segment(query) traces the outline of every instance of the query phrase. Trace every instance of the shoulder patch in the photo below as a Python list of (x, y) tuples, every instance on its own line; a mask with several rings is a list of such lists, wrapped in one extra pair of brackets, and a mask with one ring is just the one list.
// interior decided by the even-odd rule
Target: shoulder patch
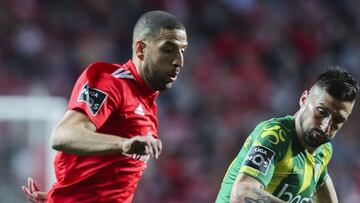
[(266, 147), (258, 145), (254, 145), (250, 150), (246, 158), (243, 165), (246, 166), (250, 167), (266, 175), (270, 166), (270, 164), (275, 154), (272, 150)]
[(134, 77), (129, 70), (128, 70), (124, 68), (120, 68), (118, 69), (112, 73), (112, 77), (113, 76), (116, 78), (123, 78), (134, 79)]
[(92, 88), (86, 83), (81, 90), (77, 101), (80, 102), (85, 102), (89, 108), (89, 109), (93, 116), (95, 116), (98, 112), (102, 106), (107, 96), (108, 95), (104, 92), (98, 89), (94, 88)]

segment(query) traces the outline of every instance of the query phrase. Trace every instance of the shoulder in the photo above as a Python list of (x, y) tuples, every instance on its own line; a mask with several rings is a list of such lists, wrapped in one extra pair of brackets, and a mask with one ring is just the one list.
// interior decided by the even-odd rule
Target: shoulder
[[(124, 97), (123, 92), (128, 90), (131, 82), (128, 80), (121, 80), (121, 77), (119, 77), (119, 74), (129, 74), (130, 72), (129, 70), (125, 69), (122, 65), (104, 62), (96, 62), (87, 66), (87, 67), (80, 76), (77, 81), (75, 89), (82, 89), (79, 91), (83, 91), (85, 89), (92, 89), (103, 92), (107, 94), (111, 94), (115, 97)], [(127, 75), (126, 79), (127, 78), (132, 78)]]
[(264, 121), (259, 124), (259, 126), (263, 126), (263, 128), (268, 129), (270, 128), (274, 130), (278, 130), (281, 129), (285, 131), (290, 132), (293, 130), (291, 125), (292, 125), (293, 118), (290, 116), (286, 116), (284, 117), (280, 117), (272, 118), (268, 120)]
[(91, 64), (83, 71), (83, 72), (80, 77), (87, 81), (94, 82), (102, 82), (116, 84), (121, 86), (125, 85), (123, 84), (124, 82), (127, 86), (129, 82), (130, 81), (134, 80), (134, 76), (132, 74), (130, 70), (129, 70), (125, 67), (119, 64), (116, 64), (104, 62), (96, 62)]
[(290, 116), (285, 116), (287, 117), (273, 118), (259, 123), (253, 132), (254, 136), (256, 136), (258, 140), (265, 141), (263, 142), (268, 142), (274, 145), (289, 143), (290, 139), (291, 141), (291, 136), (294, 131), (292, 124), (291, 125), (292, 120)]
[(94, 78), (99, 77), (103, 75), (109, 75), (109, 76), (118, 69), (122, 67), (121, 66), (117, 64), (115, 64), (104, 62), (96, 62), (87, 66), (87, 67), (83, 73), (84, 74), (88, 77), (90, 78)]
[(322, 157), (329, 159), (332, 157), (333, 151), (333, 147), (331, 143), (329, 142), (327, 143), (326, 143), (320, 146), (320, 153)]

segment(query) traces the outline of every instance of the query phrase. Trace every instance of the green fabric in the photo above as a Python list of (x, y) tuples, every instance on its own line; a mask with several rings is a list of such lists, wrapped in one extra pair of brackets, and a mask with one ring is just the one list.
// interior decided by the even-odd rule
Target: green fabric
[(327, 176), (327, 166), (332, 155), (332, 147), (330, 143), (323, 144), (312, 154), (308, 153), (301, 145), (296, 136), (294, 118), (293, 116), (285, 116), (287, 117), (275, 118), (263, 122), (258, 125), (246, 140), (241, 150), (229, 167), (226, 173), (215, 203), (228, 203), (230, 198), (231, 189), (238, 174), (243, 173), (253, 177), (262, 183), (267, 191), (282, 200), (295, 203), (305, 201), (312, 197), (317, 185), (323, 184)]

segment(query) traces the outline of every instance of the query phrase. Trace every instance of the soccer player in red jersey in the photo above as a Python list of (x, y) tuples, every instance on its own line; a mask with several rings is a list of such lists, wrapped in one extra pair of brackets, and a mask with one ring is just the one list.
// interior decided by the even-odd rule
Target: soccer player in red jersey
[(51, 135), (51, 145), (57, 152), (54, 163), (57, 180), (47, 194), (38, 190), (33, 180), (29, 178), (28, 187), (22, 186), (23, 191), (29, 200), (33, 202), (116, 202), (126, 203), (132, 200), (136, 186), (146, 166), (146, 161), (150, 156), (156, 158), (160, 155), (162, 148), (161, 142), (158, 138), (157, 107), (155, 101), (161, 90), (165, 90), (172, 87), (184, 63), (183, 55), (187, 45), (187, 37), (184, 25), (171, 14), (163, 11), (151, 11), (142, 15), (135, 25), (133, 36), (133, 54), (131, 59), (123, 65), (100, 62), (94, 63), (88, 66), (78, 79), (72, 92), (67, 111), (60, 122)]

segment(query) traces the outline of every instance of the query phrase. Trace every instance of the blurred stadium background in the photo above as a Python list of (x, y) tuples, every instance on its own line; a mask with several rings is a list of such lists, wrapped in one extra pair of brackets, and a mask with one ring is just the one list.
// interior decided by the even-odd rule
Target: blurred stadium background
[[(0, 0), (0, 95), (8, 96), (0, 99), (0, 202), (25, 202), (20, 190), (20, 185), (25, 184), (27, 176), (33, 176), (44, 189), (49, 187), (51, 166), (46, 160), (52, 160), (48, 146), (49, 128), (53, 127), (65, 109), (66, 102), (77, 77), (88, 64), (98, 60), (123, 64), (131, 55), (131, 42), (132, 28), (137, 18), (148, 10), (161, 9), (169, 11), (183, 20), (187, 27), (190, 45), (186, 55), (184, 67), (175, 88), (162, 94), (158, 100), (159, 110), (160, 134), (164, 144), (164, 152), (159, 160), (150, 162), (149, 167), (139, 185), (133, 202), (162, 203), (192, 203), (213, 202), (228, 165), (241, 147), (244, 140), (257, 123), (267, 118), (294, 113), (298, 107), (298, 97), (316, 76), (330, 64), (340, 64), (360, 77), (360, 2), (356, 0), (269, 1), (253, 0), (134, 0), (124, 1), (76, 0), (49, 1), (41, 0)], [(360, 111), (358, 102), (349, 121), (334, 141), (334, 157), (330, 165), (330, 171), (341, 202), (348, 203), (360, 202), (359, 127)], [(8, 101), (9, 96), (23, 96)]]

